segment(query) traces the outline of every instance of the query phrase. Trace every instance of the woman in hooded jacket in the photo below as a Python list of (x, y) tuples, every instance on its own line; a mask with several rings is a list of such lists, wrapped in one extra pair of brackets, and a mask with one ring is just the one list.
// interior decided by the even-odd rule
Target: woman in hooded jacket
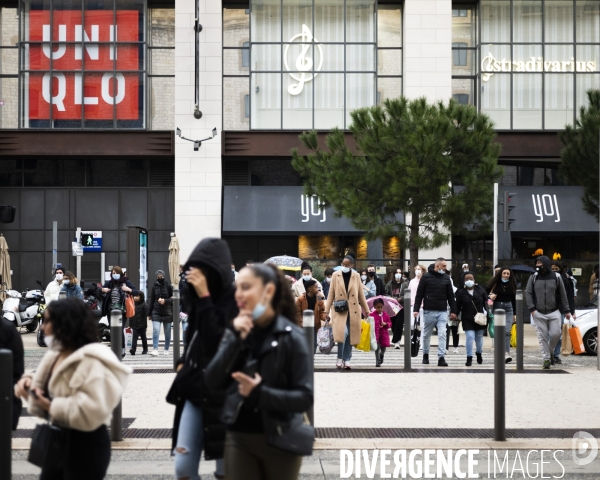
[[(209, 392), (204, 382), (204, 370), (216, 353), (225, 330), (238, 315), (231, 266), (231, 255), (227, 242), (216, 238), (206, 238), (197, 245), (184, 266), (186, 280), (182, 298), (188, 317), (188, 327), (185, 333), (186, 349), (177, 368), (178, 374), (166, 400), (176, 405), (172, 446), (175, 457), (175, 471), (177, 479), (200, 480), (198, 472), (202, 449), (207, 460), (217, 459), (216, 478), (224, 478), (223, 459), (225, 428), (220, 419), (220, 413), (224, 400), (224, 393)], [(190, 384), (189, 378), (195, 380)]]

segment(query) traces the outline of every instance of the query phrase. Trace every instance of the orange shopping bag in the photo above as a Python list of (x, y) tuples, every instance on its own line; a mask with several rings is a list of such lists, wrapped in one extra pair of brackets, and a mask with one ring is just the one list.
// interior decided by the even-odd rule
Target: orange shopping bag
[(569, 335), (572, 343), (574, 354), (581, 354), (585, 353), (585, 350), (581, 334), (579, 328), (576, 326), (569, 328)]

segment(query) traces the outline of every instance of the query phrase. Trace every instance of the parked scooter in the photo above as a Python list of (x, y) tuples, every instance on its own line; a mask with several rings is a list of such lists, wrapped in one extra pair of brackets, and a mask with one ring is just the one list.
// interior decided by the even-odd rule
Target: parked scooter
[(103, 293), (101, 288), (93, 281), (90, 288), (84, 290), (84, 301), (92, 311), (94, 316), (98, 322), (98, 330), (97, 332), (99, 341), (105, 341), (110, 342), (110, 327), (107, 316), (102, 316), (102, 306), (105, 296)]
[[(2, 307), (3, 318), (9, 321), (15, 322), (16, 327), (24, 327), (30, 332), (34, 332), (37, 328), (39, 324), (46, 306), (43, 290), (27, 290), (22, 293), (15, 290), (3, 290), (7, 296)], [(35, 281), (43, 288), (41, 281)], [(4, 288), (6, 289), (7, 285), (3, 284)]]

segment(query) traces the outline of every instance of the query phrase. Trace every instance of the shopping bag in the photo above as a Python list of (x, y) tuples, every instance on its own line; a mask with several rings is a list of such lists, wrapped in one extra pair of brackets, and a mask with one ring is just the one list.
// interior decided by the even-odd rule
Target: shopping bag
[(127, 318), (131, 318), (136, 315), (135, 314), (135, 305), (134, 301), (133, 296), (125, 294), (125, 317)]
[(132, 342), (133, 332), (131, 327), (128, 327), (124, 329), (125, 341), (125, 348), (128, 350), (132, 348)]
[(511, 328), (510, 341), (510, 347), (515, 348), (517, 347), (517, 328), (516, 323), (513, 323)]
[(371, 351), (370, 344), (370, 323), (362, 319), (361, 323), (361, 327), (360, 342), (355, 348), (362, 351), (367, 352)]
[(562, 325), (562, 338), (561, 355), (565, 356), (573, 353), (573, 346), (569, 332), (569, 324), (567, 323)]
[(582, 337), (579, 329), (576, 325), (568, 329), (569, 334), (572, 344), (573, 350), (575, 354), (581, 354), (585, 353), (585, 350)]
[(492, 311), (490, 311), (489, 314), (489, 320), (487, 328), (488, 333), (490, 337), (490, 338), (494, 339), (494, 330), (495, 332), (494, 325), (494, 315)]
[(317, 333), (317, 345), (321, 353), (325, 354), (329, 354), (333, 348), (334, 344), (334, 339), (333, 335), (332, 328), (329, 322), (326, 322), (324, 326), (319, 329)]
[(411, 340), (411, 357), (414, 357), (418, 356), (420, 348), (420, 343), (421, 331), (420, 320), (416, 319), (414, 327), (412, 331)]
[(369, 316), (368, 319), (370, 326), (370, 347), (373, 351), (377, 350), (377, 341), (375, 333), (375, 329), (374, 318), (375, 317)]

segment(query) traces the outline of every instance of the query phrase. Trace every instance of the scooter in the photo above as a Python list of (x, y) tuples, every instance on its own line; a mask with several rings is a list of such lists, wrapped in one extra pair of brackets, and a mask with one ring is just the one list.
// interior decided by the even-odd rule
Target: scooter
[[(3, 318), (9, 321), (15, 322), (17, 327), (25, 327), (28, 332), (34, 332), (37, 328), (44, 311), (46, 307), (43, 290), (27, 290), (22, 293), (15, 290), (4, 290), (8, 298), (4, 302), (2, 307), (3, 313)], [(41, 281), (35, 281), (43, 288)], [(8, 286), (4, 284), (5, 289)]]

